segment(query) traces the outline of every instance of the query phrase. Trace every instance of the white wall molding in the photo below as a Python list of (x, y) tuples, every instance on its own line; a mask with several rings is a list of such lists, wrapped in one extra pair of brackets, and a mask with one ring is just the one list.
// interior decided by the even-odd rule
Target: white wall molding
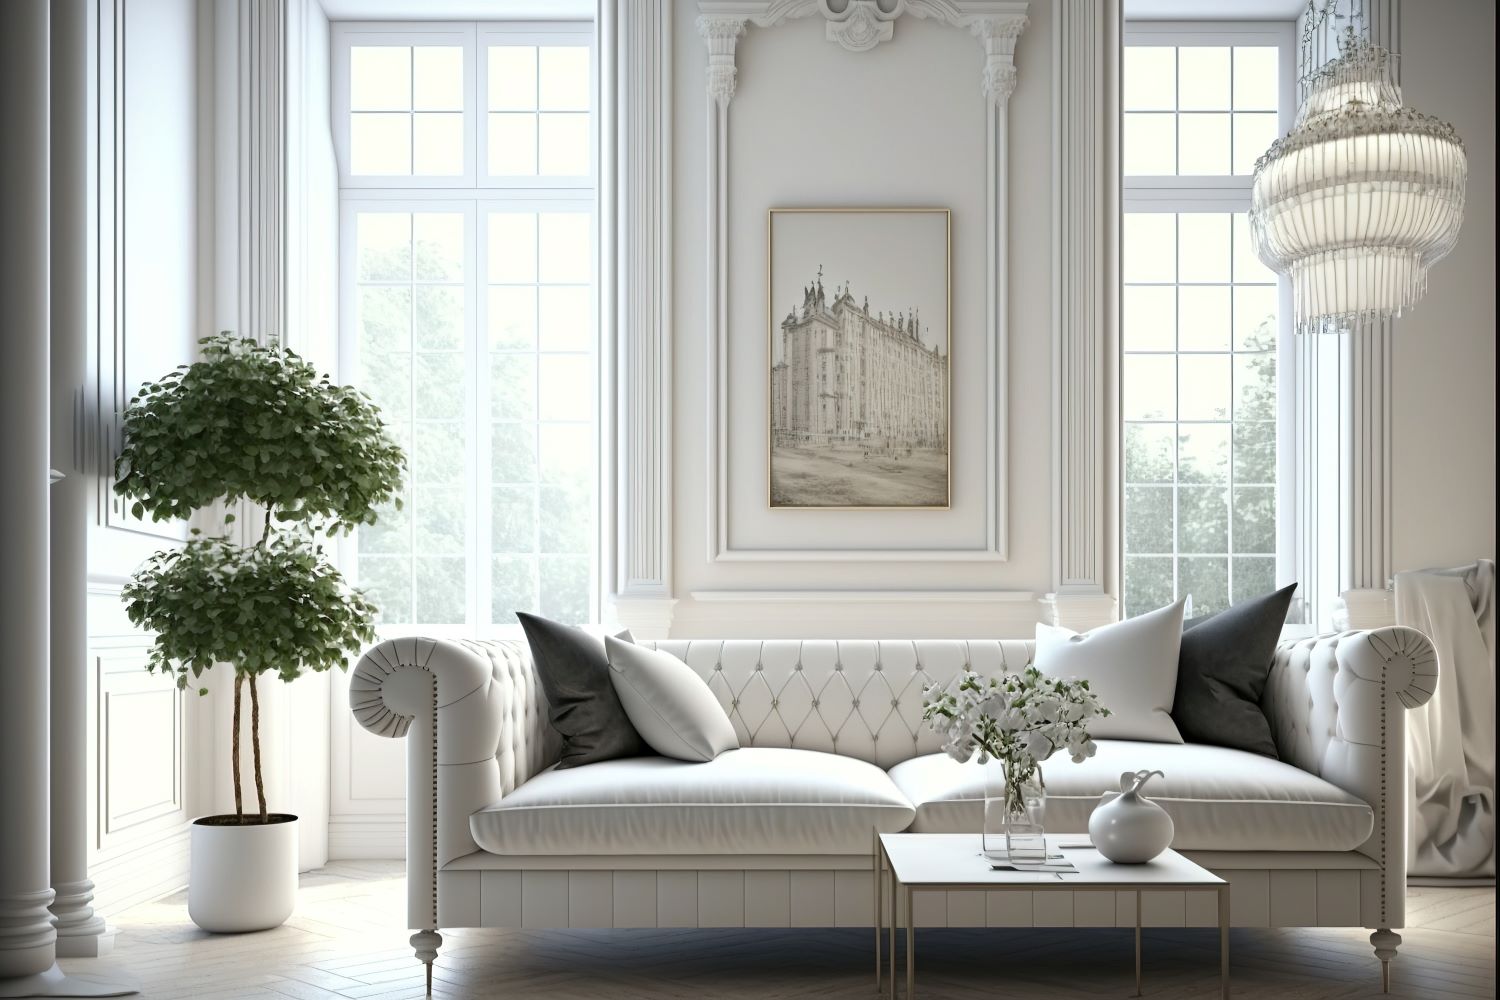
[(692, 592), (693, 603), (677, 613), (672, 638), (760, 637), (765, 638), (945, 638), (979, 636), (1015, 638), (1031, 638), (1040, 615), (1036, 595), (1027, 591), (981, 590), (700, 590)]
[(672, 393), (672, 187), (671, 68), (672, 10), (671, 0), (629, 0), (616, 7), (614, 26), (618, 62), (614, 80), (617, 197), (613, 200), (618, 219), (615, 248), (617, 357), (616, 512), (614, 601), (618, 612), (665, 602), (668, 626), (672, 601)]
[[(887, 12), (864, 0), (836, 12), (818, 0), (700, 0), (697, 27), (708, 48), (707, 85), (707, 294), (708, 358), (707, 553), (709, 561), (1004, 561), (1007, 557), (1007, 427), (1004, 391), (1007, 383), (1007, 202), (1008, 182), (1007, 107), (1017, 79), (1013, 60), (1016, 41), (1027, 24), (1027, 3), (1004, 0), (899, 0)], [(736, 548), (729, 542), (728, 431), (727, 427), (729, 258), (728, 212), (730, 179), (729, 112), (738, 83), (734, 52), (747, 23), (767, 27), (823, 12), (844, 48), (868, 49), (880, 41), (850, 26), (850, 18), (875, 19), (887, 29), (903, 12), (969, 30), (978, 39), (986, 56), (978, 85), (986, 100), (987, 159), (986, 182), (986, 364), (988, 391), (985, 426), (986, 516), (984, 544), (968, 548), (936, 549), (873, 547), (838, 549)]]
[(1054, 157), (1056, 180), (1053, 189), (1053, 384), (1054, 591), (1046, 600), (1054, 622), (1072, 627), (1080, 620), (1098, 624), (1114, 620), (1118, 554), (1109, 514), (1116, 491), (1110, 474), (1118, 426), (1109, 391), (1110, 361), (1117, 323), (1119, 185), (1117, 120), (1121, 6), (1114, 0), (1058, 0), (1054, 7), (1053, 39)]

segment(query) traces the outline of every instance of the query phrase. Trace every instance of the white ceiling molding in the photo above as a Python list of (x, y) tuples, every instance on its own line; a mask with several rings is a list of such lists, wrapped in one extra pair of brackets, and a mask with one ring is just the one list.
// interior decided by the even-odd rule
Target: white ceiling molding
[[(710, 561), (1003, 561), (1007, 559), (1007, 417), (1002, 393), (1007, 381), (1008, 101), (1016, 86), (1015, 45), (1027, 24), (1028, 3), (1009, 0), (849, 0), (836, 11), (831, 0), (699, 0), (698, 31), (708, 47), (707, 92), (710, 101), (707, 145), (708, 202), (706, 316), (710, 332), (708, 356), (708, 557)], [(829, 18), (829, 38), (854, 51), (865, 50), (894, 35), (893, 21), (905, 14), (968, 29), (983, 47), (984, 63), (978, 84), (984, 99), (987, 132), (986, 215), (986, 363), (988, 394), (984, 432), (986, 441), (986, 519), (984, 544), (967, 548), (921, 549), (882, 547), (835, 549), (734, 548), (729, 544), (728, 431), (725, 409), (728, 380), (728, 198), (730, 175), (728, 157), (729, 110), (737, 87), (736, 47), (748, 23), (764, 28), (816, 14)], [(849, 25), (858, 4), (870, 8), (859, 17), (875, 19), (880, 24), (857, 29)]]
[(1215, 20), (1295, 20), (1306, 4), (1305, 0), (1124, 0), (1124, 17), (1128, 20), (1181, 20), (1192, 21)]
[(589, 20), (595, 17), (595, 0), (317, 0), (330, 20), (384, 21), (389, 20), (460, 20), (483, 21), (514, 20)]

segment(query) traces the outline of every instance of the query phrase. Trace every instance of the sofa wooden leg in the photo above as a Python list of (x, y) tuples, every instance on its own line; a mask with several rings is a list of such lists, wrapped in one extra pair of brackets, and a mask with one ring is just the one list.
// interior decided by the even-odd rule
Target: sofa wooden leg
[(427, 997), (432, 997), (432, 986), (433, 966), (442, 942), (442, 936), (434, 929), (425, 929), (411, 936), (410, 943), (414, 949), (416, 957), (425, 965), (426, 987), (426, 993)]
[(1387, 928), (1375, 930), (1369, 937), (1374, 949), (1376, 957), (1381, 961), (1382, 993), (1390, 993), (1390, 962), (1396, 956), (1398, 947), (1403, 939), (1399, 934)]

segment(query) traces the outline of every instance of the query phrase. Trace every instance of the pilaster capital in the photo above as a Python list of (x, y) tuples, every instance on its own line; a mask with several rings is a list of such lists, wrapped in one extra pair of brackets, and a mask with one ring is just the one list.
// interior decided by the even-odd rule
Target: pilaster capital
[(709, 96), (715, 100), (721, 108), (727, 108), (735, 93), (737, 73), (735, 55), (738, 39), (743, 32), (746, 22), (744, 17), (731, 15), (705, 14), (698, 18), (696, 24), (700, 35), (706, 42), (709, 52), (707, 88)]
[(970, 25), (970, 31), (980, 42), (985, 52), (985, 63), (982, 73), (982, 92), (993, 105), (1003, 107), (1015, 90), (1018, 76), (1014, 61), (1016, 42), (1028, 24), (1028, 18), (1023, 15), (989, 16), (976, 18)]

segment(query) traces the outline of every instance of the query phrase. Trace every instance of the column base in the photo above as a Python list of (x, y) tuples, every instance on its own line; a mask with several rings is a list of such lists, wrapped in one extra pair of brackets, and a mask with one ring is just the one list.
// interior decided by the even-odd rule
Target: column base
[(66, 934), (59, 932), (56, 943), (56, 953), (59, 958), (96, 958), (105, 956), (112, 951), (118, 931), (115, 927), (101, 923), (101, 929), (91, 933), (81, 934)]
[(43, 973), (23, 977), (0, 980), (0, 998), (51, 997), (118, 997), (138, 994), (137, 989), (68, 976), (55, 964)]

